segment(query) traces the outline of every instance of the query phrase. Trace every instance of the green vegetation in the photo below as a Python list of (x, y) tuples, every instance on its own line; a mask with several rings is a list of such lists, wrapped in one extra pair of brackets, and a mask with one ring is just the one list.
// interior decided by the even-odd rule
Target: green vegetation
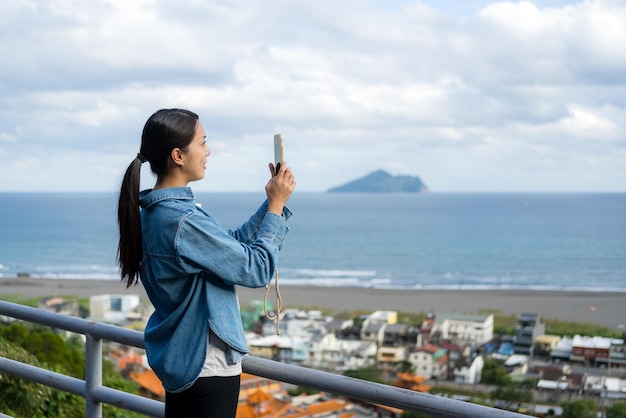
[(574, 322), (548, 318), (543, 320), (546, 326), (546, 334), (565, 336), (571, 337), (576, 335), (599, 336), (613, 338), (624, 338), (626, 333), (620, 330), (607, 328), (608, 327), (593, 324)]
[[(604, 326), (594, 324), (560, 320), (551, 318), (542, 318), (545, 325), (545, 330), (546, 334), (572, 337), (576, 335), (599, 336), (613, 338), (625, 338), (626, 332), (620, 330), (608, 328)], [(494, 334), (503, 333), (507, 335), (514, 335), (515, 329), (518, 319), (518, 315), (503, 314), (496, 310), (479, 310), (480, 314), (494, 314)]]
[[(547, 318), (542, 318), (546, 326), (546, 334), (572, 337), (578, 335), (599, 336), (626, 339), (626, 331), (608, 328), (600, 325)], [(518, 315), (512, 314), (504, 314), (498, 310), (488, 309), (482, 309), (477, 312), (484, 315), (494, 314), (494, 334), (502, 333), (508, 335), (514, 335), (515, 329), (518, 319)], [(305, 307), (294, 305), (286, 308), (309, 310), (319, 310), (324, 316), (333, 316), (339, 319), (354, 319), (356, 323), (361, 316), (369, 315), (372, 310), (365, 309), (349, 311), (335, 312), (329, 308), (314, 306)], [(428, 312), (410, 312), (398, 311), (398, 321), (410, 325), (419, 327), (427, 316)], [(3, 300), (37, 308), (42, 298), (35, 298), (25, 299), (15, 295), (3, 295)], [(84, 312), (89, 312), (89, 298), (77, 298), (73, 296), (62, 296), (61, 297), (69, 301), (75, 301)]]
[[(33, 324), (14, 323), (6, 326), (0, 326), (0, 356), (12, 359), (74, 377), (84, 379), (84, 344), (78, 336), (71, 336), (66, 340), (49, 328)], [(81, 397), (0, 373), (0, 411), (16, 417), (79, 417), (85, 415), (85, 400)], [(440, 394), (459, 394), (471, 396), (474, 403), (487, 404), (489, 397), (515, 403), (531, 401), (531, 392), (528, 388), (534, 386), (532, 382), (513, 382), (501, 364), (488, 358), (483, 367), (481, 383), (498, 386), (491, 394), (440, 387), (433, 387), (430, 392)], [(547, 334), (572, 336), (577, 334), (621, 338), (626, 338), (626, 333), (591, 324), (544, 318)], [(103, 385), (138, 395), (138, 386), (118, 373), (112, 363), (103, 360)], [(583, 418), (596, 416), (598, 408), (593, 401), (579, 400), (562, 404), (564, 410), (563, 417)], [(494, 331), (512, 335), (519, 316), (500, 313), (495, 310), (480, 310), (479, 314), (494, 314)], [(372, 310), (345, 311), (335, 314), (329, 309), (320, 307), (299, 307), (299, 309), (318, 310), (324, 315), (344, 319), (353, 319), (358, 325)], [(348, 370), (343, 375), (373, 382), (388, 384), (380, 370), (373, 367), (365, 369)], [(398, 311), (398, 321), (414, 326), (420, 326), (428, 312), (404, 312)], [(129, 418), (142, 416), (108, 405), (103, 405), (103, 416), (109, 418)], [(617, 403), (604, 411), (607, 418), (626, 418), (626, 403)], [(41, 298), (23, 299), (13, 295), (3, 296), (4, 300), (29, 306), (37, 307)], [(315, 389), (301, 387), (288, 391), (293, 396), (316, 393)], [(89, 299), (64, 298), (75, 301), (86, 312), (89, 308)], [(420, 418), (425, 415), (407, 412), (402, 417), (409, 418)], [(408, 365), (399, 363), (396, 368), (406, 370)]]
[[(583, 323), (549, 318), (543, 318), (546, 328), (546, 334), (548, 334), (571, 337), (575, 335), (597, 336), (626, 339), (626, 332), (621, 330), (615, 330), (599, 325), (587, 323)], [(494, 334), (502, 333), (508, 335), (514, 335), (516, 326), (518, 321), (518, 315), (504, 314), (497, 310), (481, 310), (477, 312), (483, 315), (494, 314)], [(404, 323), (415, 326), (420, 326), (429, 313), (425, 312), (408, 312), (398, 311), (398, 321)], [(371, 310), (364, 309), (351, 311), (343, 311), (338, 313), (334, 313), (328, 310), (319, 309), (326, 315), (333, 316), (342, 319), (353, 319), (356, 321), (359, 317), (370, 314)]]
[(612, 407), (607, 408), (605, 416), (607, 418), (626, 418), (626, 403), (618, 402), (611, 406)]
[(317, 306), (314, 305), (305, 307), (304, 306), (292, 305), (285, 305), (282, 310), (289, 309), (297, 309), (305, 311), (320, 311), (322, 315), (327, 316), (333, 316), (333, 311), (329, 308)]
[[(66, 416), (84, 416), (84, 402), (82, 402), (82, 411), (79, 404), (74, 408), (69, 406), (75, 404), (71, 394), (66, 400), (56, 391), (43, 385), (33, 383), (4, 374), (0, 374), (0, 410), (7, 415), (18, 417), (36, 417), (53, 416), (57, 417)], [(36, 366), (46, 368), (46, 365), (41, 362), (33, 355), (21, 347), (11, 344), (0, 337), (0, 356)]]
[(491, 359), (487, 359), (484, 364), (482, 371), (481, 378), (481, 383), (486, 384), (496, 385), (502, 387), (508, 387), (513, 385), (511, 378), (508, 374), (504, 367), (499, 363)]
[(42, 298), (30, 298), (26, 299), (18, 295), (10, 294), (6, 295), (2, 295), (2, 300), (4, 300), (8, 302), (15, 303), (27, 306), (34, 307), (38, 307), (39, 303)]
[[(599, 412), (601, 412), (601, 408), (597, 405), (595, 401), (590, 399), (582, 399), (574, 401), (565, 402), (560, 405), (563, 409), (562, 418), (597, 418)], [(621, 402), (617, 402), (606, 409), (603, 415), (607, 418), (626, 418), (626, 404)]]
[(320, 392), (319, 390), (306, 387), (298, 387), (296, 388), (287, 390), (288, 394), (293, 397), (303, 395), (311, 395), (316, 394)]
[(84, 355), (77, 347), (82, 344), (74, 336), (67, 342), (49, 328), (36, 325), (27, 325), (19, 322), (16, 322), (7, 326), (0, 327), (0, 339), (8, 342), (27, 351), (38, 359), (40, 363), (48, 364), (55, 372), (57, 368), (62, 370), (71, 376), (76, 377), (80, 377), (84, 376), (85, 368)]
[[(0, 326), (0, 356), (18, 361), (80, 379), (84, 379), (85, 370), (85, 349), (80, 338), (75, 335), (66, 340), (49, 328), (33, 324), (17, 322), (6, 326)], [(0, 373), (0, 411), (15, 417), (85, 417), (85, 398)], [(103, 385), (138, 395), (138, 388), (136, 384), (122, 377), (115, 369), (114, 364), (103, 360)], [(103, 416), (109, 418), (133, 418), (143, 416), (108, 405), (103, 405)]]
[(355, 369), (348, 370), (344, 372), (344, 376), (355, 378), (372, 382), (387, 384), (381, 377), (381, 371), (374, 367), (369, 368)]
[(497, 399), (514, 403), (529, 402), (533, 400), (532, 392), (526, 389), (521, 387), (508, 386), (506, 387), (499, 387), (495, 389), (492, 394), (493, 399)]
[(562, 403), (563, 412), (561, 416), (563, 418), (597, 418), (598, 414), (598, 409), (595, 402), (590, 399), (575, 400), (577, 401), (566, 402)]
[(76, 301), (80, 309), (84, 312), (89, 313), (90, 311), (90, 299), (88, 298), (77, 298)]
[(360, 309), (358, 310), (348, 311), (344, 311), (337, 313), (333, 314), (331, 313), (335, 318), (340, 319), (346, 319), (361, 320), (361, 318), (368, 315), (372, 313), (372, 311), (370, 310), (364, 309)]
[[(372, 310), (362, 309), (359, 310), (345, 311), (334, 313), (326, 309), (327, 313), (322, 311), (326, 316), (333, 316), (338, 319), (352, 319), (355, 324), (360, 324), (366, 316), (372, 313)], [(398, 322), (418, 327), (421, 325), (428, 314), (424, 312), (412, 312), (398, 311), (397, 314), (398, 318)]]

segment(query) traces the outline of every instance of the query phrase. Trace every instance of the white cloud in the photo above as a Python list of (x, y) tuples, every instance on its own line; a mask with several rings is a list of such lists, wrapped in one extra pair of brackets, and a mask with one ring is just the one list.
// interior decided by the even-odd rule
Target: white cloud
[(569, 115), (558, 122), (558, 125), (574, 136), (586, 137), (592, 139), (614, 139), (618, 140), (624, 137), (625, 132), (619, 128), (617, 124), (611, 120), (609, 116), (604, 116), (600, 113), (603, 109), (590, 109), (580, 106), (572, 104), (568, 108)]
[(287, 159), (297, 175), (299, 190), (322, 190), (380, 168), (399, 174), (419, 175), (434, 190), (625, 190), (626, 117), (626, 3), (611, 0), (511, 2), (476, 1), (464, 3), (402, 1), (394, 2), (288, 2), (273, 0), (262, 2), (92, 1), (15, 1), (0, 10), (0, 53), (5, 59), (0, 74), (0, 190), (109, 190), (116, 187), (124, 169), (137, 152), (143, 122), (160, 107), (187, 107), (200, 114), (212, 150), (206, 180), (193, 186), (202, 190), (261, 190), (267, 179), (273, 133), (284, 133)]

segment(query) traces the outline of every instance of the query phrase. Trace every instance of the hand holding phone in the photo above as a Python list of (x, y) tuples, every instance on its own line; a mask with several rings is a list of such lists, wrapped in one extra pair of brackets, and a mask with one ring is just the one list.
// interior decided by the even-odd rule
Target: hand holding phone
[[(289, 198), (296, 184), (294, 176), (291, 170), (287, 165), (283, 158), (283, 139), (281, 133), (274, 135), (274, 164), (270, 163), (268, 165), (273, 177), (267, 183), (265, 188), (268, 200), (268, 211), (276, 214), (281, 215), (285, 204)], [(283, 165), (286, 167), (281, 173), (281, 177), (277, 176)]]
[(283, 141), (282, 134), (274, 134), (274, 161), (275, 171), (276, 175), (279, 172), (281, 163), (283, 162)]

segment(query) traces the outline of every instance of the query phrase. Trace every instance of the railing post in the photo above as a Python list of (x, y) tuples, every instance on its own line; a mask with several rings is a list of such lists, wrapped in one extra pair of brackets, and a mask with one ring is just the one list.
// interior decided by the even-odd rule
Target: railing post
[(94, 391), (102, 386), (102, 341), (86, 333), (86, 364), (85, 373), (86, 391), (85, 395), (86, 401), (86, 418), (102, 418), (102, 404), (94, 399)]

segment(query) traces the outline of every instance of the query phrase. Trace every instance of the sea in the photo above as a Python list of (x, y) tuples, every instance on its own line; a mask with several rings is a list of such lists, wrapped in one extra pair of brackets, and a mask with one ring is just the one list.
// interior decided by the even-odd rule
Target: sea
[[(353, 194), (295, 192), (288, 204), (294, 215), (288, 222), (290, 229), (279, 259), (280, 284), (407, 289), (544, 289), (582, 291), (626, 291), (626, 193), (475, 193)], [(28, 276), (37, 278), (100, 279), (120, 280), (116, 257), (118, 234), (116, 216), (117, 199), (115, 193), (0, 193), (0, 277)], [(263, 193), (219, 193), (197, 192), (196, 201), (215, 215), (224, 229), (236, 228), (252, 214), (264, 199)]]

